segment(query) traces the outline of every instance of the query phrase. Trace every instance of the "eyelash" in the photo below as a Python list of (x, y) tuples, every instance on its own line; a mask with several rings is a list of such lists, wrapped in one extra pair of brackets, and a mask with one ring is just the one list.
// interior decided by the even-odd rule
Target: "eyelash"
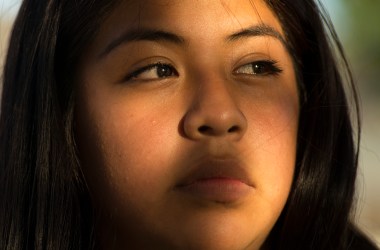
[[(270, 60), (262, 60), (253, 62), (240, 66), (232, 72), (236, 75), (242, 75), (269, 76), (271, 75), (276, 76), (280, 74), (283, 70), (278, 66), (276, 61)], [(171, 77), (179, 75), (176, 69), (170, 64), (158, 62), (159, 63), (153, 63), (138, 69), (133, 72), (129, 74), (125, 77), (125, 81), (130, 81), (138, 78), (144, 73), (146, 73), (156, 68), (155, 74), (157, 74), (157, 78), (151, 77), (153, 78), (143, 79), (141, 80), (151, 80), (162, 79)], [(159, 76), (158, 69), (170, 70), (169, 71), (169, 75)], [(246, 73), (248, 72), (240, 69), (248, 66), (254, 71), (251, 73)], [(258, 70), (262, 72), (253, 72)], [(163, 72), (164, 74), (168, 72)]]
[[(159, 75), (157, 79), (159, 79), (166, 78), (179, 75), (175, 68), (170, 64), (168, 64), (159, 62), (157, 63), (153, 63), (138, 69), (131, 73), (127, 75), (125, 79), (126, 81), (130, 81), (135, 79), (139, 79), (137, 78), (144, 73), (148, 72), (153, 69), (156, 68), (156, 70), (160, 69), (159, 68), (159, 67), (164, 68), (171, 71), (171, 75), (170, 76), (166, 76), (160, 77)], [(154, 79), (143, 79), (146, 80), (152, 80), (157, 78), (152, 78)], [(157, 71), (155, 72), (158, 73)]]
[[(276, 61), (270, 60), (260, 60), (262, 61), (257, 61), (253, 62), (240, 66), (235, 70), (234, 69), (234, 74), (237, 75), (241, 74), (244, 75), (265, 76), (269, 76), (271, 75), (276, 76), (280, 74), (283, 70), (278, 66)], [(247, 67), (249, 65), (252, 70), (253, 71), (258, 70), (262, 72), (254, 72), (250, 73), (244, 72), (239, 72), (243, 67)]]

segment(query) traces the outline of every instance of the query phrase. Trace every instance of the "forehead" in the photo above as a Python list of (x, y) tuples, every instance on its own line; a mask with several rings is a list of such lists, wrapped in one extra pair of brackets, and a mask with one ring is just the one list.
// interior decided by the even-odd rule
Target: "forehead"
[(279, 33), (283, 34), (281, 26), (274, 13), (268, 7), (263, 0), (125, 0), (120, 3), (111, 13), (101, 28), (100, 33), (109, 38), (117, 36), (121, 30), (144, 28), (162, 29), (180, 34), (191, 39), (201, 40), (219, 36), (224, 37), (237, 30), (245, 28), (262, 23), (270, 26), (276, 29)]

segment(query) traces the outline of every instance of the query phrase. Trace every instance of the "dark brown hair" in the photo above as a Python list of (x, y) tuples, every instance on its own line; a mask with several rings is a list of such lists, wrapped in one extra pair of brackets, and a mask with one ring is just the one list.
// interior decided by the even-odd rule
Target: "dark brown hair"
[[(76, 67), (82, 52), (96, 34), (98, 27), (117, 1), (112, 0), (24, 0), (13, 28), (4, 70), (0, 125), (0, 249), (93, 249), (95, 245), (93, 234), (94, 215), (86, 186), (81, 172), (76, 153), (73, 116), (75, 91), (73, 86)], [(265, 0), (280, 20), (292, 50), (300, 87), (301, 104), (296, 171), (291, 194), (284, 210), (266, 242), (269, 249), (377, 249), (350, 223), (350, 214), (353, 205), (358, 156), (356, 142), (360, 142), (360, 121), (354, 120), (357, 126), (356, 137), (350, 116), (350, 107), (357, 111), (357, 96), (353, 81), (339, 42), (328, 19), (321, 12), (314, 0)], [(354, 97), (352, 103), (347, 100), (346, 88)]]

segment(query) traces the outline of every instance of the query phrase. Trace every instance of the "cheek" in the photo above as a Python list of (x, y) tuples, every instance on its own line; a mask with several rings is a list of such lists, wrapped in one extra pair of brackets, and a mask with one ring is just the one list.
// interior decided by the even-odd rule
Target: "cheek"
[(287, 199), (293, 179), (296, 157), (296, 149), (298, 126), (299, 107), (297, 90), (294, 88), (282, 88), (277, 91), (273, 91), (273, 95), (267, 95), (269, 98), (262, 98), (257, 108), (246, 108), (246, 112), (249, 128), (246, 135), (247, 145), (251, 145), (245, 154), (245, 158), (249, 160), (255, 173), (254, 177), (258, 192), (264, 199), (269, 207), (281, 211)]
[[(175, 150), (176, 142), (172, 132), (178, 130), (177, 126), (167, 112), (159, 111), (159, 105), (154, 109), (145, 105), (122, 103), (102, 102), (109, 105), (99, 105), (92, 103), (87, 107), (93, 107), (77, 112), (82, 114), (79, 123), (84, 127), (80, 128), (79, 139), (82, 158), (84, 171), (91, 188), (97, 195), (96, 199), (104, 199), (112, 201), (115, 205), (128, 202), (132, 200), (146, 200), (153, 201), (160, 198), (157, 194), (163, 191), (170, 181), (166, 176), (170, 176), (170, 162), (174, 161), (172, 151)], [(162, 179), (167, 183), (162, 183)]]

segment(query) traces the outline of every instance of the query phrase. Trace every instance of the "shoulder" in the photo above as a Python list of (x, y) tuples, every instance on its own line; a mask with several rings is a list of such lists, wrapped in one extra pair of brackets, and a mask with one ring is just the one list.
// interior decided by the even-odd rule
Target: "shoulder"
[(350, 241), (349, 239), (350, 244), (348, 245), (348, 249), (351, 250), (380, 250), (376, 245), (376, 244), (371, 241), (365, 234), (356, 227), (352, 227), (350, 230), (349, 237)]

